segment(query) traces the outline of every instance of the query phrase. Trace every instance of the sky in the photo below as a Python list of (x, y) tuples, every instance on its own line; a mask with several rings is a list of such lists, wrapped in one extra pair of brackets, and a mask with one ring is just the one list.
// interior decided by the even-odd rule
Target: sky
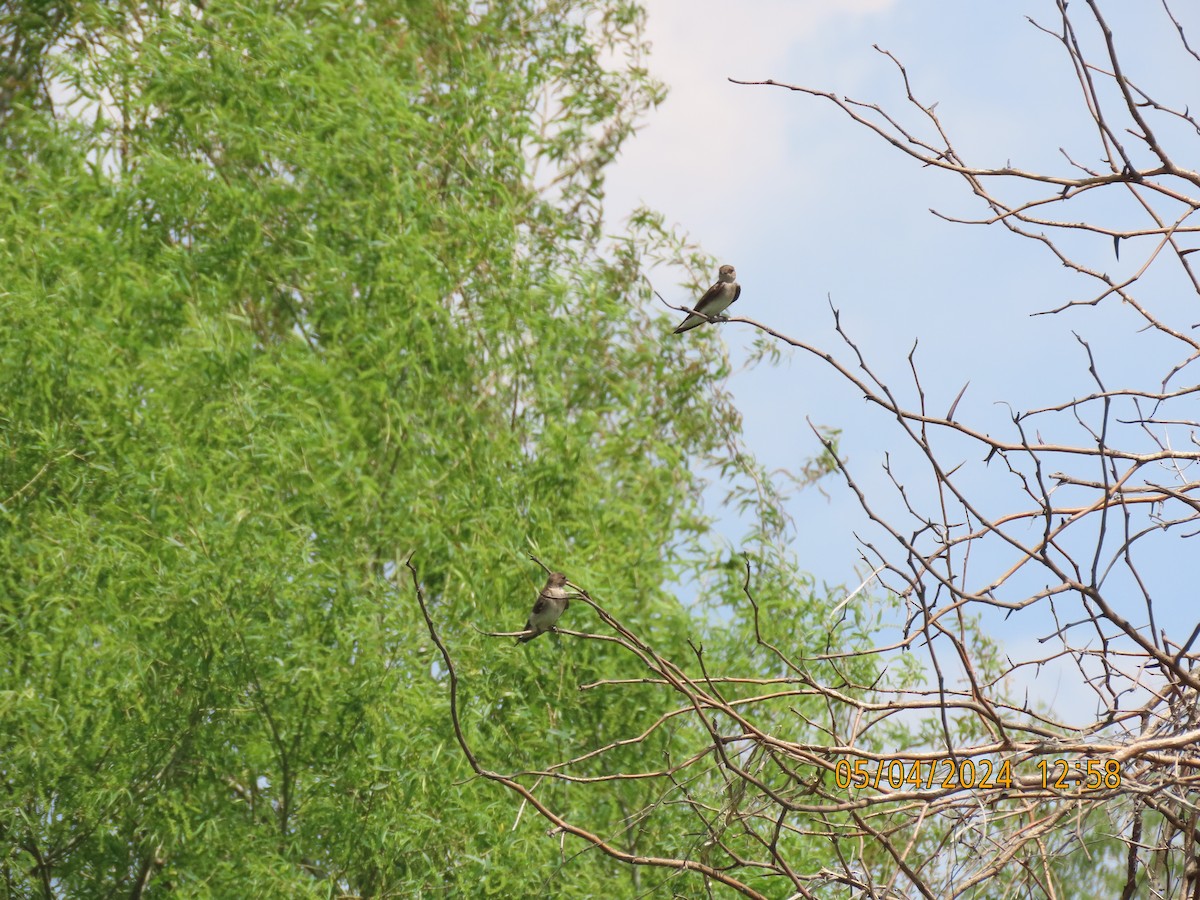
[[(607, 210), (613, 220), (642, 204), (660, 211), (721, 262), (735, 264), (743, 294), (730, 313), (752, 318), (850, 360), (833, 327), (830, 303), (874, 370), (915, 405), (908, 355), (913, 348), (930, 410), (943, 414), (968, 381), (956, 419), (1013, 438), (1010, 413), (1083, 396), (1095, 389), (1078, 336), (1091, 344), (1104, 383), (1157, 388), (1178, 351), (1141, 327), (1130, 310), (1112, 302), (1048, 317), (1031, 314), (1095, 295), (1094, 284), (1068, 271), (1045, 249), (1002, 228), (948, 223), (929, 211), (974, 218), (987, 212), (960, 177), (919, 164), (852, 121), (828, 101), (768, 86), (737, 86), (726, 79), (773, 80), (827, 90), (884, 107), (913, 129), (928, 129), (907, 101), (895, 66), (872, 45), (890, 51), (905, 65), (918, 98), (932, 104), (966, 162), (1075, 175), (1062, 154), (1098, 166), (1102, 153), (1069, 59), (1057, 40), (1033, 27), (1026, 15), (1054, 30), (1060, 25), (1054, 2), (929, 0), (764, 0), (736, 5), (716, 0), (646, 0), (651, 70), (671, 91), (622, 154), (608, 179)], [(797, 351), (780, 365), (743, 368), (756, 334), (748, 325), (720, 325), (736, 370), (729, 385), (745, 420), (745, 442), (768, 468), (798, 469), (820, 449), (805, 420), (842, 429), (842, 451), (863, 489), (882, 510), (899, 519), (902, 506), (882, 467), (887, 458), (917, 499), (930, 499), (928, 472), (899, 439), (895, 426), (817, 358)], [(796, 524), (795, 557), (820, 582), (856, 586), (865, 572), (854, 535), (877, 537), (842, 480), (825, 479), (824, 492), (806, 490), (789, 504)], [(1187, 107), (1200, 64), (1180, 49), (1175, 29), (1158, 4), (1108, 3), (1101, 7), (1113, 29), (1126, 74), (1170, 106)], [(1190, 592), (1196, 563), (1179, 566), (1179, 546), (1168, 543), (1146, 559), (1161, 616), (1186, 634), (1197, 620)], [(942, 441), (947, 460), (962, 460), (991, 511), (1014, 508), (1013, 483), (965, 445)], [(1152, 244), (1127, 240), (1115, 259), (1111, 239), (1068, 240), (1072, 250), (1114, 278), (1144, 265)], [(1036, 641), (1049, 629), (1044, 612), (987, 623), (1017, 657), (1046, 652)], [(1183, 329), (1200, 320), (1195, 293), (1167, 277), (1154, 286), (1162, 313)], [(1125, 198), (1111, 191), (1112, 200), (1064, 211), (1129, 226), (1146, 223)], [(1042, 675), (1039, 690), (1061, 703), (1079, 699), (1078, 687)], [(1001, 549), (975, 564), (981, 584), (1013, 559)], [(1073, 17), (1089, 46), (1098, 50), (1098, 33), (1082, 2)], [(1041, 424), (1063, 439), (1082, 440), (1077, 423)], [(687, 302), (688, 296), (670, 282), (655, 285), (670, 301)], [(1200, 15), (1192, 11), (1183, 21), (1200, 47)], [(1146, 609), (1131, 597), (1127, 616), (1144, 621)], [(1195, 151), (1197, 135), (1179, 134), (1180, 146)], [(1176, 384), (1196, 382), (1187, 372)]]

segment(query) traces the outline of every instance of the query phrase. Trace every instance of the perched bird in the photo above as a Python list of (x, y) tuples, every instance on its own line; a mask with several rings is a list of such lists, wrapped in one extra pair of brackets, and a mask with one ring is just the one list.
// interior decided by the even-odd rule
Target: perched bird
[(733, 265), (722, 265), (719, 270), (718, 279), (702, 296), (694, 306), (696, 313), (690, 313), (673, 333), (678, 334), (691, 329), (707, 321), (709, 317), (716, 317), (740, 297), (740, 287), (736, 281), (736, 273)]
[(528, 642), (542, 633), (551, 629), (569, 604), (568, 592), (565, 588), (566, 577), (563, 573), (551, 572), (545, 586), (538, 595), (525, 626), (526, 634), (517, 638), (518, 643)]

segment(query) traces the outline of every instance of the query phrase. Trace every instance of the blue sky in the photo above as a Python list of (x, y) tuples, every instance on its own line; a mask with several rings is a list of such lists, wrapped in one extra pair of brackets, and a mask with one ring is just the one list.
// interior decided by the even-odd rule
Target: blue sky
[[(897, 70), (873, 45), (889, 50), (905, 64), (918, 98), (932, 104), (966, 162), (1075, 175), (1058, 148), (1089, 165), (1100, 165), (1101, 150), (1067, 55), (1056, 40), (1032, 27), (1026, 15), (1057, 29), (1055, 4), (1006, 0), (852, 0), (836, 3), (772, 0), (737, 5), (709, 0), (647, 0), (652, 71), (670, 86), (670, 95), (623, 154), (609, 179), (608, 212), (614, 219), (641, 202), (664, 213), (723, 263), (734, 263), (744, 292), (731, 313), (745, 315), (849, 359), (833, 328), (830, 299), (871, 365), (914, 403), (907, 356), (918, 338), (917, 361), (931, 411), (944, 413), (966, 381), (971, 382), (955, 416), (983, 430), (1014, 436), (1006, 407), (1025, 410), (1087, 394), (1094, 389), (1076, 333), (1090, 342), (1107, 385), (1156, 388), (1179, 351), (1154, 334), (1138, 334), (1140, 323), (1128, 308), (1112, 301), (1050, 317), (1030, 314), (1095, 294), (1094, 284), (1064, 269), (1045, 249), (995, 226), (965, 226), (939, 220), (928, 209), (969, 218), (987, 211), (958, 176), (923, 167), (856, 124), (828, 101), (775, 88), (734, 86), (726, 78), (777, 79), (879, 104), (917, 130), (926, 126), (905, 98)], [(886, 511), (900, 508), (881, 466), (889, 452), (903, 479), (918, 493), (930, 480), (889, 422), (819, 360), (799, 352), (779, 366), (739, 371), (730, 384), (745, 418), (746, 442), (769, 467), (798, 468), (819, 449), (804, 419), (843, 429), (843, 451), (863, 487)], [(1109, 4), (1101, 8), (1113, 28), (1127, 75), (1167, 104), (1200, 109), (1200, 96), (1193, 96), (1200, 64), (1180, 50), (1175, 30), (1159, 4)], [(819, 580), (856, 586), (861, 568), (854, 533), (870, 534), (863, 514), (840, 480), (826, 481), (827, 498), (811, 490), (793, 500), (797, 558)], [(1191, 630), (1194, 604), (1183, 588), (1194, 581), (1195, 564), (1179, 565), (1178, 549), (1167, 544), (1157, 570), (1147, 555), (1164, 617), (1184, 616), (1175, 632)], [(1065, 241), (1085, 260), (1114, 276), (1131, 273), (1145, 262), (1151, 241), (1126, 241), (1118, 261), (1107, 237)], [(1168, 273), (1141, 293), (1182, 329), (1200, 320), (1195, 295)], [(1022, 657), (1047, 630), (1047, 617), (1030, 614), (995, 623), (997, 633)], [(1114, 190), (1102, 201), (1062, 212), (1133, 227), (1147, 222)], [(1011, 481), (975, 464), (981, 495), (997, 509), (1012, 507)], [(726, 325), (721, 330), (735, 365), (746, 358), (755, 336), (747, 325)], [(1094, 50), (1100, 49), (1085, 3), (1079, 3), (1074, 19)], [(977, 450), (946, 442), (946, 458), (980, 462)], [(1075, 442), (1082, 437), (1066, 419), (1043, 427)], [(1175, 146), (1195, 159), (1200, 140), (1181, 131)], [(1001, 552), (977, 563), (976, 577), (1009, 562)], [(670, 299), (687, 300), (673, 284), (655, 284)], [(1192, 13), (1189, 34), (1200, 45), (1200, 14)], [(1132, 600), (1127, 615), (1144, 618), (1144, 607)], [(1189, 369), (1176, 384), (1196, 382)]]

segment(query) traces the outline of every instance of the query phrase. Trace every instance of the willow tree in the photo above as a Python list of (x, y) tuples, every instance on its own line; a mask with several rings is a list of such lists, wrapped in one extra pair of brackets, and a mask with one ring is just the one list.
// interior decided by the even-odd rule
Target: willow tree
[[(519, 629), (543, 576), (528, 553), (603, 592), (638, 627), (673, 649), (705, 624), (665, 589), (707, 567), (712, 523), (702, 512), (700, 466), (718, 457), (751, 513), (751, 543), (769, 556), (782, 526), (776, 496), (758, 493), (723, 383), (726, 367), (712, 328), (669, 342), (667, 320), (649, 314), (642, 261), (682, 253), (648, 216), (610, 245), (600, 230), (604, 168), (663, 91), (645, 72), (640, 9), (618, 0), (330, 4), (306, 2), (177, 5), (86, 2), (2, 5), (0, 215), (0, 632), (0, 874), (7, 896), (305, 896), (524, 895), (568, 883), (573, 897), (635, 889), (642, 876), (546, 831), (501, 790), (475, 783), (450, 734), (444, 678), (401, 561), (410, 560), (472, 692), (464, 727), (518, 769), (570, 755), (668, 707), (654, 692), (596, 699), (576, 685), (631, 671), (603, 645), (547, 636), (521, 649), (482, 632)], [(627, 853), (678, 835), (669, 816), (646, 823), (627, 817), (655, 800), (634, 780), (582, 798), (564, 783), (543, 788), (561, 810), (581, 804)], [(665, 752), (683, 733), (645, 742), (630, 753)], [(711, 597), (736, 586), (737, 570), (720, 570)], [(588, 624), (588, 607), (574, 604), (562, 624)]]

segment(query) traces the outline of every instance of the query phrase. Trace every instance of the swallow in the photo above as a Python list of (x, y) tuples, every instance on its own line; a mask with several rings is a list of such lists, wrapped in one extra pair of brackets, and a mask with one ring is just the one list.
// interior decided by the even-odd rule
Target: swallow
[(731, 265), (722, 265), (719, 270), (718, 279), (701, 297), (694, 306), (695, 312), (689, 314), (673, 333), (680, 334), (716, 317), (738, 299), (741, 289), (736, 280), (735, 268)]
[(569, 595), (565, 587), (566, 575), (556, 572), (551, 572), (545, 586), (538, 595), (525, 626), (526, 634), (517, 638), (517, 643), (525, 643), (545, 632), (552, 629), (563, 612), (569, 606)]

